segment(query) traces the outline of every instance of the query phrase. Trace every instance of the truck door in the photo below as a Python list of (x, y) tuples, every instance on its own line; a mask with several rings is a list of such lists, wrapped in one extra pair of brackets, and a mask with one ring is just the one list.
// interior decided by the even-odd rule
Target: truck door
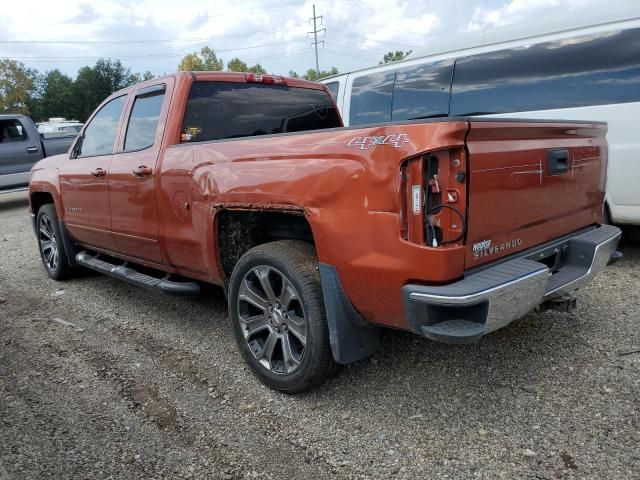
[(111, 231), (111, 222), (108, 193), (108, 171), (118, 139), (119, 127), (127, 96), (123, 95), (109, 101), (102, 106), (88, 123), (82, 135), (78, 138), (69, 158), (60, 169), (60, 188), (65, 215), (65, 225), (73, 237), (81, 243), (109, 250), (116, 250)]
[(18, 118), (0, 119), (0, 188), (22, 185), (26, 185), (29, 180), (29, 173), (31, 168), (42, 156), (39, 136), (29, 135), (25, 127)]
[(157, 162), (160, 154), (166, 116), (170, 98), (167, 94), (167, 87), (173, 86), (169, 78), (161, 84), (138, 89), (129, 103), (127, 112), (126, 129), (123, 124), (123, 138), (119, 151), (114, 157), (109, 170), (109, 200), (111, 211), (112, 231), (118, 252), (140, 259), (159, 264), (163, 261), (158, 235), (158, 214), (156, 198), (157, 174)]

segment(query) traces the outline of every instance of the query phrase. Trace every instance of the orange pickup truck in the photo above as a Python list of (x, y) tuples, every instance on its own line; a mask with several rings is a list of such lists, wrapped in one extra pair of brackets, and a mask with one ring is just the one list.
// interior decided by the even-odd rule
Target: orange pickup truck
[(328, 90), (321, 84), (267, 75), (202, 72), (176, 74), (132, 86), (108, 97), (89, 120), (68, 154), (43, 159), (31, 170), (30, 206), (41, 257), (48, 276), (61, 281), (79, 267), (87, 267), (140, 286), (182, 296), (199, 294), (201, 282), (221, 285), (227, 294), (231, 326), (245, 360), (264, 383), (281, 391), (298, 392), (323, 382), (342, 364), (360, 360), (378, 349), (380, 326), (408, 330), (434, 340), (455, 343), (473, 342), (544, 304), (565, 308), (576, 302), (570, 294), (621, 255), (616, 250), (621, 232), (615, 227), (602, 224), (606, 158), (605, 123), (452, 118), (420, 119), (345, 129)]

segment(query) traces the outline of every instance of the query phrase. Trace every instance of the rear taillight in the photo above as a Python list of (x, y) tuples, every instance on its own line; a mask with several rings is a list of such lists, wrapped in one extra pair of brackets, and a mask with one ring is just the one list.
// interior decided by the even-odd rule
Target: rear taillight
[(245, 77), (247, 82), (256, 83), (273, 84), (277, 84), (286, 85), (287, 83), (284, 78), (279, 76), (258, 74), (253, 73), (249, 73), (245, 75)]
[(466, 156), (462, 147), (432, 152), (407, 160), (402, 167), (403, 200), (402, 237), (411, 242), (435, 247), (451, 244), (463, 245), (466, 228), (467, 196), (467, 171)]

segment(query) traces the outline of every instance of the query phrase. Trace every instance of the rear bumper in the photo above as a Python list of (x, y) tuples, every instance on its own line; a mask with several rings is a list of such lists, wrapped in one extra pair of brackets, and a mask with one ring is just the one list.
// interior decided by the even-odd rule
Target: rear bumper
[[(434, 340), (450, 343), (467, 343), (479, 340), (483, 335), (503, 327), (528, 313), (541, 303), (569, 294), (588, 282), (611, 262), (617, 260), (616, 250), (621, 235), (620, 228), (604, 225), (528, 252), (475, 273), (470, 274), (460, 281), (444, 286), (405, 285), (402, 289), (405, 316), (413, 331)], [(546, 264), (538, 260), (551, 258), (558, 259), (553, 271)]]

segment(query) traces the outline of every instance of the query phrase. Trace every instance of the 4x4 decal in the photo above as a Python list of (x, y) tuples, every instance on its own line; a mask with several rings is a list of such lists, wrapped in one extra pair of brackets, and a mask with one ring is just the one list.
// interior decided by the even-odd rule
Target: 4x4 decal
[(404, 133), (399, 134), (394, 134), (383, 136), (361, 136), (352, 138), (347, 144), (347, 146), (357, 146), (362, 150), (368, 150), (371, 146), (378, 145), (389, 145), (398, 148), (403, 146), (410, 141), (408, 135)]

